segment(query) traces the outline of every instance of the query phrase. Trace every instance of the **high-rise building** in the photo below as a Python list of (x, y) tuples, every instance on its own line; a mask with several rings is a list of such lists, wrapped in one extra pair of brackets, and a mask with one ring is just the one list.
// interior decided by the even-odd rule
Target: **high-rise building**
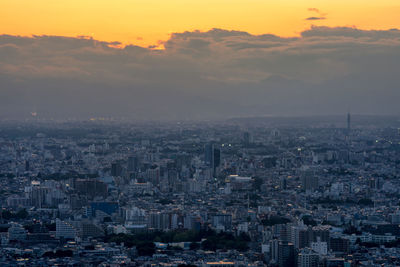
[(149, 168), (147, 171), (148, 181), (152, 183), (153, 185), (158, 186), (160, 182), (160, 170), (156, 165), (155, 167)]
[(351, 127), (351, 118), (350, 111), (347, 115), (347, 129), (348, 133), (350, 133)]
[(244, 132), (243, 135), (243, 143), (246, 147), (247, 146), (251, 143), (251, 136), (249, 132)]
[(149, 217), (148, 226), (150, 228), (160, 230), (167, 230), (171, 229), (171, 223), (170, 218), (171, 218), (170, 214), (162, 212), (152, 212), (154, 213), (150, 213)]
[(211, 143), (209, 143), (205, 145), (204, 152), (204, 160), (206, 164), (206, 165), (211, 166), (211, 164), (213, 160), (214, 154), (213, 156), (214, 145)]
[(313, 232), (313, 237), (312, 241), (316, 243), (319, 239), (321, 242), (326, 242), (329, 246), (330, 230), (330, 226), (322, 225), (324, 226), (319, 225), (321, 226), (316, 226), (312, 228)]
[(33, 183), (31, 187), (29, 189), (29, 194), (31, 202), (32, 205), (38, 208), (42, 208), (42, 207), (46, 206), (46, 195), (50, 192), (50, 188), (46, 187), (40, 185), (40, 183)]
[(134, 172), (138, 170), (139, 168), (139, 161), (138, 157), (134, 156), (130, 156), (129, 158), (128, 156), (128, 172)]
[(277, 239), (274, 239), (270, 240), (270, 252), (271, 262), (273, 263), (277, 263), (278, 261), (279, 242), (281, 242)]
[(348, 253), (349, 251), (350, 245), (350, 241), (347, 239), (339, 237), (331, 237), (329, 241), (329, 248), (334, 252), (339, 252)]
[(212, 225), (214, 228), (221, 229), (221, 227), (224, 231), (228, 231), (231, 230), (232, 226), (232, 215), (228, 214), (217, 214), (212, 217)]
[(212, 168), (213, 175), (215, 175), (216, 169), (220, 164), (221, 160), (221, 153), (220, 149), (216, 148), (215, 148), (214, 144), (210, 143), (208, 144), (206, 144), (205, 147), (204, 151), (205, 153), (204, 157), (206, 165), (210, 167), (211, 170)]
[(278, 246), (278, 266), (281, 267), (294, 267), (295, 265), (295, 251), (293, 243), (281, 241)]
[(77, 236), (77, 229), (70, 223), (66, 221), (63, 221), (59, 219), (56, 219), (56, 238), (73, 239)]
[(319, 259), (319, 255), (315, 252), (308, 248), (305, 248), (301, 250), (297, 257), (298, 257), (298, 267), (318, 267)]
[(121, 176), (122, 172), (122, 168), (120, 163), (119, 162), (115, 162), (111, 164), (111, 175), (115, 177), (120, 176)]
[(326, 255), (328, 251), (328, 249), (327, 242), (323, 242), (319, 240), (321, 239), (318, 237), (316, 242), (311, 242), (311, 249), (320, 255)]
[(291, 241), (296, 249), (300, 249), (309, 246), (309, 245), (312, 240), (312, 233), (313, 235), (311, 228), (308, 227), (304, 225), (300, 225), (296, 226), (292, 226), (291, 229)]
[(221, 154), (220, 149), (214, 148), (213, 155), (213, 160), (212, 165), (213, 169), (217, 168), (220, 164), (221, 158)]
[(27, 233), (26, 229), (21, 225), (16, 223), (12, 223), (10, 228), (8, 230), (8, 239), (14, 241), (22, 241), (26, 239)]
[(280, 186), (281, 190), (287, 190), (287, 179), (284, 177), (283, 176), (280, 180)]
[(304, 191), (312, 192), (318, 189), (319, 185), (318, 177), (314, 172), (312, 169), (307, 169), (303, 171), (301, 177), (302, 183), (302, 187)]
[(273, 226), (272, 227), (272, 231), (273, 235), (279, 238), (279, 240), (288, 242), (292, 240), (291, 231), (292, 225), (290, 224), (277, 224)]

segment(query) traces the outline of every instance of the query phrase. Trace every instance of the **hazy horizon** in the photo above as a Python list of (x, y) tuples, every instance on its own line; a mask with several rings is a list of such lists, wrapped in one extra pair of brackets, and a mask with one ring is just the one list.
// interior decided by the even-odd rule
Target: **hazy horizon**
[(238, 117), (339, 115), (343, 114), (400, 115), (398, 100), (400, 96), (400, 22), (398, 18), (400, 6), (396, 0), (372, 0), (367, 2), (359, 0), (329, 2), (292, 0), (286, 1), (193, 1), (189, 4), (179, 0), (163, 1), (120, 1), (116, 3), (105, 0), (72, 0), (59, 4), (49, 0), (30, 1), (26, 0), (17, 1), (5, 0), (0, 13), (0, 84), (0, 119), (22, 119), (33, 117), (62, 119), (71, 118), (126, 118), (132, 120), (211, 120)]
[(27, 118), (31, 113), (48, 118), (89, 117), (124, 117), (134, 119), (216, 119), (249, 116), (297, 116), (346, 114), (349, 109), (352, 113), (378, 115), (400, 115), (398, 103), (400, 79), (398, 73), (400, 66), (400, 31), (395, 29), (378, 31), (341, 27), (314, 27), (301, 33), (301, 37), (287, 38), (271, 35), (252, 35), (246, 32), (215, 29), (205, 32), (196, 31), (173, 34), (165, 44), (164, 51), (134, 46), (115, 48), (112, 43), (100, 42), (92, 39), (50, 36), (21, 37), (4, 35), (0, 36), (0, 69), (1, 97), (0, 118)]

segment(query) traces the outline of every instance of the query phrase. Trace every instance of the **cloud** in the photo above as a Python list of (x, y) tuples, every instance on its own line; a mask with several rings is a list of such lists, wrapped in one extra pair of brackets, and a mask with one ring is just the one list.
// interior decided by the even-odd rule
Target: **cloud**
[(308, 11), (319, 13), (320, 13), (319, 9), (315, 8), (308, 8)]
[(324, 20), (327, 18), (323, 17), (309, 17), (304, 20)]
[(326, 18), (327, 13), (325, 13), (321, 12), (318, 8), (308, 8), (308, 11), (318, 14), (318, 16), (311, 16), (305, 19), (305, 20), (312, 21), (321, 20), (325, 20)]
[(317, 8), (308, 8), (308, 11), (317, 13), (318, 14), (322, 16), (326, 16), (328, 14), (321, 11)]
[(255, 35), (246, 32), (217, 29), (172, 34), (170, 39), (163, 43), (165, 50), (157, 50), (131, 45), (119, 49), (119, 43), (102, 42), (88, 37), (73, 38), (58, 36), (45, 36), (23, 37), (4, 35), (0, 36), (0, 118), (18, 118), (31, 116), (32, 109), (41, 117), (73, 117), (86, 118), (94, 116), (115, 116), (136, 119), (196, 119), (256, 115), (288, 115), (343, 114), (349, 107), (356, 113), (381, 114), (399, 114), (400, 78), (397, 72), (400, 67), (400, 31), (395, 29), (382, 31), (371, 31), (342, 27), (312, 27), (302, 33), (300, 37), (285, 38), (269, 34)]

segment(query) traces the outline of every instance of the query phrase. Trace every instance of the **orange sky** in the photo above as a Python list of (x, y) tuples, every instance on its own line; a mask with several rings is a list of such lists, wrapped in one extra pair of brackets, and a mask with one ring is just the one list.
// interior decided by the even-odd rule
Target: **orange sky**
[[(111, 41), (119, 41), (125, 44), (134, 44), (143, 46), (154, 45), (160, 40), (167, 40), (170, 33), (194, 30), (208, 30), (212, 28), (219, 28), (245, 31), (255, 34), (271, 33), (283, 36), (293, 36), (313, 25), (336, 26), (353, 26), (363, 29), (381, 29), (400, 28), (400, 0), (312, 0), (308, 1), (300, 0), (67, 0), (63, 1), (47, 0), (1, 0), (0, 7), (0, 34), (22, 35), (26, 36), (35, 35), (90, 36), (98, 40)], [(304, 18), (326, 16), (324, 20), (308, 21)], [(320, 9), (320, 14), (314, 11), (308, 11), (309, 7)]]

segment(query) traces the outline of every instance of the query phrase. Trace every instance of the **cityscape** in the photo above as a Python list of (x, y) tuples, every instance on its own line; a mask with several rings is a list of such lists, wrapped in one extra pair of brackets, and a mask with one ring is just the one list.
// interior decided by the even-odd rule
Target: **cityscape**
[(129, 123), (121, 121), (103, 119), (77, 122), (54, 122), (36, 119), (25, 122), (3, 122), (0, 130), (1, 202), (0, 232), (1, 242), (0, 266), (382, 266), (398, 266), (400, 262), (400, 204), (399, 200), (400, 120), (394, 117), (379, 117), (345, 114), (337, 117), (284, 118), (239, 118), (216, 122)]
[(59, 0), (0, 0), (0, 267), (327, 267), (395, 267), (400, 265), (400, 0)]

